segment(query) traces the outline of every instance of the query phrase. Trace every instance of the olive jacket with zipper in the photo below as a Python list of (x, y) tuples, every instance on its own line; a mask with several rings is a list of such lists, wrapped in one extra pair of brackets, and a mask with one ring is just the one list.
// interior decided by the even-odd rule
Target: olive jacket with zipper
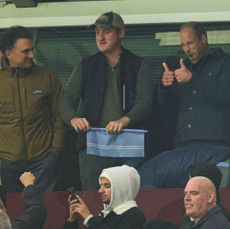
[(0, 159), (11, 161), (22, 161), (33, 162), (51, 153), (55, 153), (61, 150), (63, 139), (63, 122), (59, 113), (58, 107), (60, 98), (62, 96), (63, 90), (60, 82), (56, 75), (40, 66), (34, 65), (29, 69), (14, 69), (4, 64), (0, 72)]

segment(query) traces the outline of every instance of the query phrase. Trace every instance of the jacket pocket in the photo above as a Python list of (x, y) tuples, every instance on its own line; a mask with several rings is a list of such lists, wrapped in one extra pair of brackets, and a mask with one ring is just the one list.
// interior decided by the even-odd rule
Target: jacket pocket
[(16, 111), (16, 92), (14, 88), (11, 88), (11, 93), (10, 95), (0, 94), (0, 112), (3, 113), (11, 113)]

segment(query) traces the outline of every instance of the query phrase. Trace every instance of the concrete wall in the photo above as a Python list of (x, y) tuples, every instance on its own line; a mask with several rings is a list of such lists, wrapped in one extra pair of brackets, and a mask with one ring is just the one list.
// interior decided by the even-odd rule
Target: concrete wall
[(30, 27), (45, 27), (68, 26), (83, 26), (91, 24), (95, 20), (97, 16), (104, 12), (112, 10), (121, 14), (127, 24), (148, 24), (171, 23), (178, 23), (188, 21), (215, 22), (226, 22), (230, 21), (230, 0), (112, 0), (108, 0), (106, 1), (88, 1), (66, 2), (39, 3), (37, 7), (25, 8), (16, 8), (13, 3), (7, 4), (1, 1), (0, 4), (0, 28), (6, 28), (13, 25), (22, 25)]

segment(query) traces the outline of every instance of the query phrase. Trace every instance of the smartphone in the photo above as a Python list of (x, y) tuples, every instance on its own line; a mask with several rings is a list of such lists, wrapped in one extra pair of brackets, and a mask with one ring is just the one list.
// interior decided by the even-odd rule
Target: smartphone
[(70, 199), (71, 201), (75, 199), (77, 200), (77, 192), (74, 187), (71, 187), (67, 189), (67, 190), (70, 195)]

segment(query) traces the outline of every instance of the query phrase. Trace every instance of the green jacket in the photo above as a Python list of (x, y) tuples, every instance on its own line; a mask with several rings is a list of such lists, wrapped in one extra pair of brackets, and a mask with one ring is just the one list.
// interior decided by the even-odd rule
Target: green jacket
[(40, 66), (35, 65), (30, 69), (26, 70), (18, 69), (13, 69), (6, 67), (0, 70), (0, 159), (3, 159), (11, 161), (27, 161), (32, 162), (41, 158), (51, 153), (57, 152), (61, 149), (63, 141), (63, 122), (58, 110), (59, 100), (63, 92), (61, 84), (59, 80), (54, 74)]

